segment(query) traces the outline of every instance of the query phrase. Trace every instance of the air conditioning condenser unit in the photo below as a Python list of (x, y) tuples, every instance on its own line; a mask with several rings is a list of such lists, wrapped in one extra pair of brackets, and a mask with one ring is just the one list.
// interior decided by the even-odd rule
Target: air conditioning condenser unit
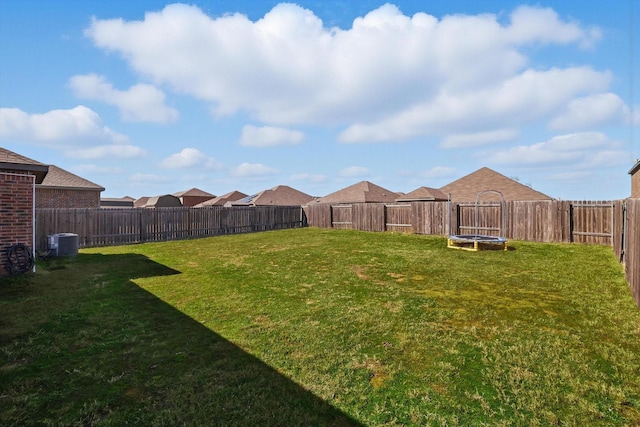
[(51, 256), (73, 256), (78, 254), (79, 242), (79, 237), (77, 234), (69, 233), (56, 233), (48, 236), (49, 250)]

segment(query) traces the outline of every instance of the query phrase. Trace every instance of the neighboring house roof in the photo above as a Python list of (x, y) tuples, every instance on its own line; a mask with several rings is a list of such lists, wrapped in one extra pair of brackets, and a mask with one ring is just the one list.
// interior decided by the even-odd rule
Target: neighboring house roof
[(169, 207), (181, 207), (182, 205), (179, 198), (172, 195), (162, 195), (160, 196), (156, 196), (148, 198), (147, 202), (142, 207), (148, 208)]
[(472, 173), (467, 175), (440, 188), (443, 193), (450, 194), (452, 201), (475, 201), (479, 193), (483, 191), (491, 190), (500, 191), (506, 201), (515, 200), (551, 200), (551, 197), (533, 189), (501, 174), (487, 167), (484, 167)]
[(448, 196), (441, 191), (437, 189), (422, 186), (406, 194), (402, 195), (395, 200), (398, 202), (421, 201), (444, 201), (448, 200)]
[(630, 169), (628, 173), (633, 176), (634, 175), (640, 171), (640, 160), (639, 158), (636, 162), (636, 164)]
[(106, 189), (105, 188), (69, 172), (54, 165), (50, 165), (49, 170), (42, 183), (37, 186), (37, 188), (66, 189), (80, 190), (103, 191)]
[(248, 196), (247, 194), (237, 191), (233, 191), (220, 196), (216, 197), (195, 205), (195, 207), (218, 206), (222, 206), (229, 202), (234, 202), (244, 198)]
[(134, 207), (144, 207), (150, 198), (151, 197), (144, 196), (139, 198), (134, 201)]
[(130, 197), (114, 198), (110, 198), (104, 197), (100, 199), (102, 203), (102, 201), (115, 202), (132, 202), (136, 200)]
[(134, 208), (134, 199), (130, 197), (125, 197), (121, 198), (100, 198), (100, 207), (113, 207), (130, 208)]
[(320, 198), (315, 202), (320, 203), (335, 204), (344, 203), (394, 203), (399, 194), (367, 181), (362, 181), (355, 184)]
[(18, 154), (4, 148), (0, 147), (0, 170), (19, 171), (28, 172), (36, 176), (36, 184), (40, 184), (44, 179), (49, 169), (49, 166), (24, 156)]
[(191, 188), (191, 189), (184, 191), (178, 192), (173, 194), (173, 196), (178, 197), (182, 197), (186, 196), (191, 197), (206, 197), (213, 198), (216, 196), (212, 194), (204, 191), (197, 188)]
[(245, 205), (260, 206), (269, 205), (292, 206), (297, 206), (304, 205), (313, 200), (313, 197), (307, 194), (286, 185), (280, 185), (271, 189), (265, 190), (257, 194), (251, 195), (230, 203), (233, 205)]

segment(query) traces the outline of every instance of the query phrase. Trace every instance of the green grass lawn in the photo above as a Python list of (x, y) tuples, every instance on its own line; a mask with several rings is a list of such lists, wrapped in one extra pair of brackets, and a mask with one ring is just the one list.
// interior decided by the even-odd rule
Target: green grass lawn
[(509, 251), (464, 252), (446, 248), (446, 239), (439, 237), (305, 228), (194, 240), (81, 250), (78, 257), (39, 262), (36, 274), (0, 279), (0, 425), (67, 425), (338, 426), (357, 425), (512, 426), (516, 425), (619, 426), (640, 425), (640, 316), (611, 248), (599, 246), (511, 242)]

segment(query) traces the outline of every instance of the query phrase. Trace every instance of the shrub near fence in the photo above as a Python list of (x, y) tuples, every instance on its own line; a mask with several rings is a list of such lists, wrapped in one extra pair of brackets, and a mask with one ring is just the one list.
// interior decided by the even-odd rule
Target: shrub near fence
[(188, 208), (184, 207), (147, 209), (143, 208), (125, 209), (36, 209), (36, 247), (38, 251), (47, 251), (47, 235), (59, 233), (71, 233), (78, 234), (80, 247), (100, 246), (194, 238), (225, 234), (231, 234), (300, 227), (307, 225), (300, 206), (212, 207)]

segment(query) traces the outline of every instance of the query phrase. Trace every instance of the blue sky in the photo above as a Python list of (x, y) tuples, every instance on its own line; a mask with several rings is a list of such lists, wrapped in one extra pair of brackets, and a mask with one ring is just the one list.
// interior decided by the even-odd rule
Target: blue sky
[(416, 1), (300, 1), (296, 2), (192, 0), (185, 4), (151, 0), (3, 0), (0, 4), (0, 145), (41, 162), (57, 165), (105, 187), (104, 197), (151, 196), (198, 188), (219, 195), (235, 190), (251, 194), (282, 184), (319, 197), (366, 179), (391, 191), (408, 192), (422, 186), (437, 188), (485, 166), (559, 199), (618, 199), (630, 195), (629, 170), (640, 156), (640, 0), (543, 1), (539, 2), (452, 0)]

